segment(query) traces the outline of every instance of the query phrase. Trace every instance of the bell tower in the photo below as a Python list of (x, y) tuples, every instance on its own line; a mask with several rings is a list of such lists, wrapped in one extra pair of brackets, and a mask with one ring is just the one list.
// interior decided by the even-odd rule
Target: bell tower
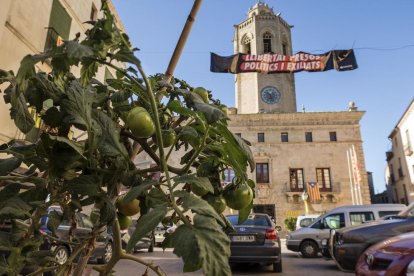
[[(241, 73), (236, 76), (236, 84), (235, 88), (236, 100), (236, 105), (239, 114), (268, 113), (281, 113), (296, 112), (296, 100), (294, 79), (294, 75), (290, 73), (278, 73), (274, 74), (256, 73)], [(291, 28), (293, 27), (281, 18), (280, 13), (276, 14), (273, 11), (268, 5), (262, 2), (259, 2), (249, 9), (247, 19), (235, 26), (234, 43), (234, 52), (258, 55), (266, 53), (275, 53), (287, 55), (292, 55)]]

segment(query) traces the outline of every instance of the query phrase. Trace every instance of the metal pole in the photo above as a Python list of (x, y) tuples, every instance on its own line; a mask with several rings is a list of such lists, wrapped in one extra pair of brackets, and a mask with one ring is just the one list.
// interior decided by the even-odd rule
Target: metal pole
[(192, 27), (194, 21), (202, 3), (202, 0), (195, 0), (192, 8), (190, 13), (184, 26), (181, 34), (167, 68), (164, 79), (165, 81), (170, 82), (174, 72), (177, 64), (179, 60)]

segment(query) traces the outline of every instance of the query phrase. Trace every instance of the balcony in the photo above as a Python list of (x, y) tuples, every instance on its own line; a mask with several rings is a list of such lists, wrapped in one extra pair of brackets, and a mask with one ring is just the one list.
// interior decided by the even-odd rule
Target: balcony
[(386, 154), (386, 161), (390, 161), (394, 156), (394, 153), (391, 151), (387, 151)]
[[(331, 189), (326, 189), (320, 188), (320, 190), (321, 202), (334, 203), (338, 201), (339, 196), (341, 192), (341, 183), (339, 182), (334, 182), (336, 183), (332, 183)], [(289, 203), (296, 203), (298, 204), (303, 202), (302, 195), (304, 190), (292, 189), (288, 183), (285, 183), (284, 192), (286, 195), (288, 204)]]
[(407, 156), (411, 156), (413, 154), (413, 150), (411, 146), (411, 144), (407, 144), (405, 145), (404, 146), (404, 154)]

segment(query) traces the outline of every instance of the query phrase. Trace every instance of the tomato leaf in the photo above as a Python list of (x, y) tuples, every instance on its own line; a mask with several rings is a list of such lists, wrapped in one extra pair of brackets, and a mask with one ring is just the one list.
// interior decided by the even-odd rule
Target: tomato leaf
[(231, 271), (229, 266), (228, 259), (230, 255), (230, 251), (229, 247), (230, 241), (226, 234), (224, 234), (221, 228), (213, 218), (201, 215), (194, 215), (194, 226), (184, 225), (180, 225), (171, 236), (171, 241), (174, 248), (174, 252), (177, 256), (182, 257), (184, 264), (183, 272), (190, 272), (203, 268), (204, 275), (231, 275)]
[(225, 223), (221, 217), (208, 202), (190, 193), (183, 191), (179, 191), (174, 193), (174, 195), (179, 197), (182, 198), (183, 203), (182, 207), (186, 210), (192, 210), (193, 213), (196, 213), (201, 215), (210, 217), (216, 219), (221, 225), (225, 225)]
[(128, 203), (139, 196), (146, 190), (147, 190), (154, 185), (160, 184), (156, 181), (152, 180), (145, 180), (145, 181), (137, 186), (133, 187), (125, 196), (123, 199), (124, 204), (125, 203)]
[(134, 248), (137, 242), (142, 238), (152, 231), (163, 219), (166, 215), (168, 210), (166, 203), (165, 205), (160, 205), (146, 214), (142, 215), (137, 221), (134, 233), (131, 236), (126, 249), (130, 253)]
[(238, 224), (242, 224), (248, 217), (253, 207), (253, 199), (246, 207), (240, 210), (239, 209), (238, 216)]
[(207, 177), (199, 177), (196, 175), (182, 175), (180, 176), (174, 177), (173, 180), (177, 183), (187, 183), (191, 185), (192, 187), (195, 186), (202, 191), (202, 195), (209, 193), (207, 192), (214, 193), (214, 189), (210, 181)]
[(0, 204), (0, 220), (5, 218), (10, 219), (26, 219), (30, 216), (31, 206), (29, 205), (20, 198), (16, 196), (6, 200), (1, 203)]
[(102, 133), (98, 142), (97, 147), (101, 154), (108, 156), (116, 156), (121, 155), (128, 163), (128, 153), (124, 145), (120, 141), (120, 132), (113, 120), (103, 112), (99, 110), (94, 110), (92, 114), (94, 120), (102, 131)]
[(71, 180), (67, 181), (64, 182), (64, 188), (73, 193), (79, 194), (83, 196), (94, 196), (99, 194), (100, 192), (100, 186), (101, 182), (99, 177), (95, 175), (82, 175), (80, 176), (75, 178)]
[(10, 116), (14, 121), (19, 130), (26, 134), (34, 127), (35, 123), (32, 115), (28, 112), (27, 102), (23, 94), (18, 92), (15, 86), (13, 87), (8, 87), (5, 91), (4, 99), (6, 103), (11, 103), (10, 112)]
[(16, 169), (20, 167), (20, 165), (22, 162), (20, 158), (15, 157), (11, 157), (11, 158), (4, 159), (0, 159), (0, 176), (2, 176), (6, 175)]

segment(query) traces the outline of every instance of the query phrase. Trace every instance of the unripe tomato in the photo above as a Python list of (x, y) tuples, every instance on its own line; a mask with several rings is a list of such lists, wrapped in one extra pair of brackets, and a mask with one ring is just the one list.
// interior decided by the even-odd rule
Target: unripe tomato
[(121, 213), (117, 213), (118, 222), (121, 230), (125, 230), (126, 229), (130, 226), (132, 222), (132, 218), (129, 216), (124, 215)]
[[(175, 143), (176, 138), (176, 134), (174, 130), (173, 129), (170, 129), (166, 130), (162, 130), (162, 134), (163, 144), (164, 148), (165, 148), (169, 147)], [(156, 143), (156, 139), (154, 135), (153, 139), (154, 143)]]
[(225, 210), (226, 206), (227, 206), (226, 201), (222, 195), (214, 195), (210, 193), (209, 193), (202, 197), (216, 210), (216, 212), (220, 214)]
[(138, 199), (134, 199), (128, 203), (124, 203), (123, 200), (124, 196), (119, 196), (116, 202), (116, 207), (117, 207), (119, 212), (126, 216), (132, 216), (136, 214), (140, 211), (139, 201)]
[(193, 92), (199, 95), (205, 103), (208, 103), (209, 102), (209, 98), (208, 91), (202, 87), (198, 87), (194, 88)]
[(225, 198), (227, 205), (231, 208), (235, 210), (240, 210), (244, 208), (249, 205), (253, 198), (253, 192), (247, 184), (243, 183), (241, 184), (230, 184), (225, 187), (223, 193), (223, 197)]
[(149, 113), (142, 107), (134, 107), (128, 114), (128, 115), (126, 119), (126, 123), (134, 135), (139, 138), (146, 138), (152, 136), (155, 132), (155, 125)]

